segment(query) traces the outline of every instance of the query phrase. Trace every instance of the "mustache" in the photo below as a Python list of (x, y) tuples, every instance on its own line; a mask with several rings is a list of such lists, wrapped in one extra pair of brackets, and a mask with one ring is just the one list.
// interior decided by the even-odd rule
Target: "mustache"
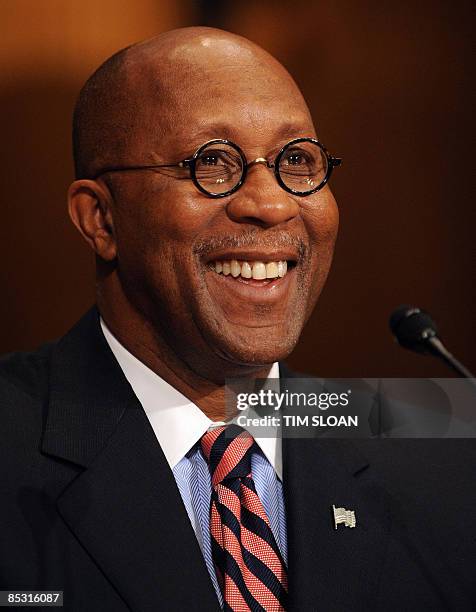
[(284, 231), (262, 232), (264, 231), (257, 228), (235, 235), (215, 236), (197, 241), (193, 248), (193, 253), (200, 257), (206, 257), (217, 250), (236, 249), (242, 248), (273, 249), (286, 248), (290, 247), (296, 250), (298, 254), (298, 260), (301, 261), (305, 258), (308, 252), (308, 247), (303, 239), (288, 232)]

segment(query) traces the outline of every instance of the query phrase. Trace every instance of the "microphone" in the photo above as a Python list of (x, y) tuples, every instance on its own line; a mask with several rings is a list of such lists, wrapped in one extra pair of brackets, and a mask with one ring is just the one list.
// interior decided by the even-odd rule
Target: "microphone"
[(417, 307), (405, 305), (401, 305), (392, 314), (389, 321), (390, 328), (398, 343), (405, 348), (424, 354), (431, 354), (441, 359), (456, 372), (463, 377), (468, 378), (475, 378), (473, 374), (450, 353), (446, 348), (439, 337), (436, 326), (429, 314)]

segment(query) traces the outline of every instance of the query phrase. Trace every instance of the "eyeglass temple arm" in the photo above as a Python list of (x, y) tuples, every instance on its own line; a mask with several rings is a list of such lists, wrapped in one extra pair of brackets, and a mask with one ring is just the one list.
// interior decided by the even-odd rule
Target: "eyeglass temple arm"
[(152, 170), (157, 168), (178, 167), (185, 167), (190, 164), (191, 160), (187, 159), (177, 163), (169, 164), (157, 164), (134, 166), (116, 166), (108, 167), (104, 168), (90, 178), (94, 181), (102, 175), (107, 174), (113, 172), (125, 172), (129, 171)]

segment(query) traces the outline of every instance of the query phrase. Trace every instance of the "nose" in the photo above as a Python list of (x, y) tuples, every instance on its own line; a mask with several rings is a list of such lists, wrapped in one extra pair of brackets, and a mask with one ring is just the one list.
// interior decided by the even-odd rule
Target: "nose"
[(259, 158), (249, 164), (246, 178), (244, 183), (227, 204), (227, 214), (233, 221), (241, 223), (250, 223), (265, 227), (269, 227), (290, 221), (299, 214), (300, 207), (293, 197), (281, 188), (277, 182), (273, 170), (267, 167), (267, 161), (263, 158)]

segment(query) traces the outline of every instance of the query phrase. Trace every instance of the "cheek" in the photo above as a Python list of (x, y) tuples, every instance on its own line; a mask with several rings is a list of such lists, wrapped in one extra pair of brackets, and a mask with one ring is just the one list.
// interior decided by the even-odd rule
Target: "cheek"
[(309, 238), (310, 252), (308, 278), (311, 287), (310, 291), (308, 309), (308, 317), (323, 288), (331, 266), (339, 222), (339, 214), (336, 201), (328, 188), (309, 206), (303, 208), (302, 217)]
[(339, 214), (336, 202), (331, 192), (328, 188), (320, 194), (312, 203), (303, 207), (302, 217), (309, 239), (312, 265), (315, 275), (326, 277), (332, 260), (334, 246), (337, 235), (339, 223)]
[(157, 184), (146, 190), (128, 194), (127, 201), (122, 201), (118, 207), (116, 227), (119, 254), (134, 251), (153, 258), (166, 255), (171, 259), (191, 257), (193, 241), (205, 231), (212, 221), (220, 206), (197, 193), (189, 181), (173, 181), (168, 177), (154, 177)]
[(168, 319), (179, 316), (188, 317), (191, 303), (203, 283), (193, 253), (193, 246), (198, 237), (209, 232), (221, 210), (220, 204), (197, 195), (196, 190), (190, 193), (186, 181), (176, 182), (172, 185), (141, 192), (129, 193), (127, 202), (122, 200), (118, 208), (116, 230), (118, 249), (118, 272), (122, 286), (132, 302), (139, 304), (142, 310), (153, 313), (149, 316), (161, 315)]
[(303, 211), (303, 219), (309, 235), (312, 246), (317, 249), (334, 244), (337, 234), (339, 222), (339, 214), (337, 204), (333, 195), (327, 186), (315, 199), (310, 205), (306, 205)]

